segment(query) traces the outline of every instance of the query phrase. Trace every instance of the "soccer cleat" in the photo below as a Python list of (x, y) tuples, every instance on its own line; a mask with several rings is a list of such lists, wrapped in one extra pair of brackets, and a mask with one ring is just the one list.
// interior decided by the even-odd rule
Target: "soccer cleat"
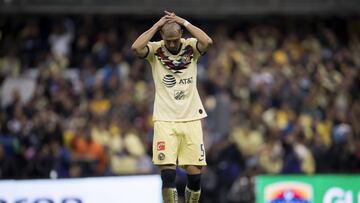
[(185, 203), (198, 203), (200, 198), (201, 190), (197, 191), (193, 191), (191, 190), (187, 187), (186, 186), (185, 193)]
[(178, 194), (176, 188), (165, 188), (163, 189), (162, 190), (162, 195), (164, 203), (178, 203)]

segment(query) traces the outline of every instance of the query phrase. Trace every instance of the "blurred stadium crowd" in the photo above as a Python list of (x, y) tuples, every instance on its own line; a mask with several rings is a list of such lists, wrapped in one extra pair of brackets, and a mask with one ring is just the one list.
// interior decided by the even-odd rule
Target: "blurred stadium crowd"
[[(200, 61), (198, 75), (199, 91), (209, 116), (203, 121), (208, 165), (204, 175), (203, 188), (204, 198), (211, 202), (222, 202), (223, 198), (230, 202), (251, 202), (253, 198), (252, 187), (254, 175), (265, 174), (360, 173), (360, 18), (281, 17), (250, 19), (206, 21), (192, 21), (207, 32), (214, 39), (214, 45)], [(154, 89), (148, 64), (131, 53), (131, 43), (155, 21), (111, 16), (81, 16), (65, 17), (31, 16), (25, 17), (5, 16), (0, 18), (0, 77), (1, 87), (0, 138), (0, 179), (62, 178), (157, 173), (151, 162), (152, 126), (152, 113)], [(178, 184), (183, 184), (186, 179), (183, 172), (179, 169)]]

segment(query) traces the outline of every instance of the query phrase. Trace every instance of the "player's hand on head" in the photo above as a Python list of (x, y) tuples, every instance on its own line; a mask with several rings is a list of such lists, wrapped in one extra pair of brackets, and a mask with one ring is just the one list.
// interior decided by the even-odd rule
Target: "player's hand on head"
[(176, 15), (174, 12), (164, 11), (166, 15), (165, 16), (169, 21), (170, 22), (175, 22), (179, 24), (179, 25), (183, 25), (183, 24), (185, 21), (186, 20)]
[(170, 12), (165, 10), (166, 11), (164, 11), (166, 15), (172, 16), (176, 16), (174, 12)]
[(160, 29), (165, 23), (169, 21), (170, 20), (166, 17), (168, 16), (164, 16), (160, 18), (155, 24), (155, 26), (158, 28), (156, 29)]

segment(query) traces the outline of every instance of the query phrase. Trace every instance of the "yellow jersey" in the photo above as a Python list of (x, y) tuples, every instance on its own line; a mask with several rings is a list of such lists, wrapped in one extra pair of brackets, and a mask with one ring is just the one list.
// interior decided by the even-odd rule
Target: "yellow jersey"
[(150, 42), (147, 44), (148, 50), (147, 56), (145, 57), (150, 64), (152, 69), (152, 74), (155, 86), (155, 97), (153, 115), (153, 120), (166, 121), (188, 121), (201, 119), (207, 116), (198, 93), (196, 85), (197, 81), (197, 61), (201, 55), (196, 46), (198, 40), (194, 38), (189, 38), (187, 39), (181, 38), (181, 44), (180, 51), (175, 55), (169, 52), (165, 46), (164, 41)]

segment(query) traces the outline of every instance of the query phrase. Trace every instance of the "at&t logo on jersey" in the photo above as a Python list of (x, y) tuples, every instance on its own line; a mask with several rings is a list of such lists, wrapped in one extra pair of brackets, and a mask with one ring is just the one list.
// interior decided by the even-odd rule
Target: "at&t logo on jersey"
[(172, 87), (176, 84), (176, 80), (174, 76), (172, 75), (166, 75), (162, 78), (164, 79), (162, 80), (164, 85), (168, 88), (170, 88)]
[[(176, 85), (177, 81), (175, 77), (173, 75), (167, 74), (169, 75), (165, 75), (162, 80), (163, 84), (168, 88), (171, 88)], [(192, 84), (193, 80), (193, 77), (191, 77), (187, 78), (179, 79), (179, 80), (178, 84), (181, 85), (187, 85)]]
[(268, 185), (265, 188), (264, 194), (266, 203), (313, 203), (312, 199), (313, 197), (313, 189), (311, 185), (305, 183), (289, 181), (289, 182), (283, 181), (285, 182), (280, 182)]
[(179, 84), (182, 85), (191, 84), (193, 80), (193, 77), (188, 77), (190, 78), (180, 79)]

